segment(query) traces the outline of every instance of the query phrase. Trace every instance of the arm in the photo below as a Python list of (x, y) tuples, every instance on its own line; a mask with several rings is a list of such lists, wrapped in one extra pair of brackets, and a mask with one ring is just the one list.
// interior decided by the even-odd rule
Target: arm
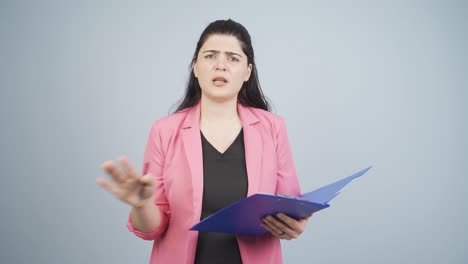
[(287, 195), (296, 196), (300, 195), (300, 189), (295, 167), (293, 159), (293, 155), (289, 140), (285, 123), (284, 119), (280, 117), (276, 139), (277, 141), (276, 149), (277, 161), (277, 183), (276, 194), (282, 194)]
[[(293, 156), (286, 129), (285, 120), (281, 118), (279, 124), (276, 138), (277, 142), (276, 154), (277, 156), (277, 183), (276, 194), (282, 194), (296, 196), (300, 195), (300, 189), (293, 158)], [(284, 239), (288, 240), (296, 238), (304, 231), (308, 218), (312, 215), (296, 220), (287, 216), (287, 215), (280, 213), (275, 216), (269, 215), (264, 218), (261, 225), (267, 229), (274, 236), (280, 239)]]
[(127, 226), (129, 230), (139, 237), (148, 240), (153, 240), (162, 235), (167, 228), (170, 216), (169, 205), (165, 193), (165, 189), (163, 177), (164, 163), (164, 153), (162, 150), (162, 143), (159, 129), (158, 122), (155, 122), (151, 129), (147, 142), (144, 154), (143, 167), (143, 175), (151, 175), (155, 181), (154, 188), (154, 193), (152, 199), (138, 207), (133, 207), (129, 215)]

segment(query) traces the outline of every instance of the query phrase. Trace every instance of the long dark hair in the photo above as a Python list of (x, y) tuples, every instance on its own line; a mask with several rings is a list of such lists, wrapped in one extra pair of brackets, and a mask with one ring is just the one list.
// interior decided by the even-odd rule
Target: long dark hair
[(252, 64), (252, 71), (249, 80), (243, 83), (238, 95), (238, 100), (241, 104), (262, 109), (270, 112), (270, 105), (263, 93), (260, 86), (254, 56), (254, 52), (251, 41), (251, 38), (246, 28), (242, 25), (230, 19), (226, 20), (217, 20), (209, 24), (202, 33), (198, 42), (196, 49), (189, 67), (190, 74), (184, 96), (177, 108), (176, 112), (195, 105), (197, 104), (201, 97), (201, 90), (198, 81), (195, 77), (193, 70), (193, 63), (196, 62), (198, 53), (205, 42), (211, 35), (217, 34), (233, 36), (237, 38), (241, 45), (241, 48), (247, 56), (247, 64)]

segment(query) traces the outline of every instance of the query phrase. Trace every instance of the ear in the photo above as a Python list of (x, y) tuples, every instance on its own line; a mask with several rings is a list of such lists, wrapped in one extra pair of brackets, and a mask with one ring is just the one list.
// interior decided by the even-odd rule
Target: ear
[(245, 79), (244, 80), (245, 82), (248, 81), (251, 75), (252, 69), (253, 68), (252, 64), (249, 64), (247, 68), (248, 72), (248, 74), (247, 74)]

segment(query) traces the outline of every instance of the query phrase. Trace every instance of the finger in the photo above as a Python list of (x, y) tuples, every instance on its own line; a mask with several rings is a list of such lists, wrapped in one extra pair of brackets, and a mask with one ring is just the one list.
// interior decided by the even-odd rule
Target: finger
[(278, 230), (278, 229), (274, 227), (269, 223), (263, 219), (261, 223), (261, 227), (262, 226), (266, 229), (274, 236), (278, 238), (280, 238), (280, 234), (282, 234), (282, 232)]
[(279, 239), (283, 239), (288, 240), (292, 239), (292, 238), (288, 233), (284, 232), (276, 227), (266, 220), (264, 219), (262, 227), (263, 225), (271, 234)]
[(273, 235), (276, 236), (276, 235), (275, 231), (271, 228), (270, 228), (269, 224), (262, 220), (262, 223), (261, 221), (260, 226), (264, 227), (265, 229)]
[(280, 230), (283, 231), (289, 236), (293, 238), (297, 238), (300, 233), (296, 232), (298, 231), (294, 229), (290, 226), (282, 221), (282, 220), (272, 216), (268, 216), (267, 218), (269, 222), (273, 224), (275, 226)]
[(133, 178), (138, 178), (139, 176), (139, 175), (135, 168), (130, 164), (128, 160), (125, 156), (122, 156), (117, 159), (120, 163), (127, 173), (127, 174)]
[(154, 191), (154, 178), (150, 173), (139, 178), (141, 186), (140, 187), (139, 194), (141, 199), (146, 199), (152, 196), (152, 195)]
[(287, 215), (280, 213), (281, 214), (277, 214), (278, 219), (290, 227), (293, 232), (292, 234), (294, 238), (296, 238), (301, 234), (303, 233), (305, 227), (306, 221), (307, 223), (307, 218), (304, 218), (300, 220), (299, 221), (289, 217)]
[(270, 214), (268, 217), (267, 215), (264, 219), (275, 232), (276, 234), (280, 235), (284, 233), (288, 233), (286, 229), (289, 229), (284, 225), (282, 225), (282, 224), (278, 222), (279, 221), (272, 216)]
[(114, 190), (113, 186), (102, 178), (97, 178), (95, 182), (103, 188), (112, 193), (114, 192)]
[(116, 188), (116, 186), (111, 184), (103, 179), (104, 178), (97, 178), (96, 180), (97, 184), (111, 193), (117, 197), (122, 200), (123, 199), (125, 198), (125, 194), (123, 194), (123, 190), (119, 188)]
[(149, 174), (147, 174), (139, 178), (140, 182), (146, 185), (148, 185), (153, 186), (154, 184), (155, 179), (153, 175)]
[(286, 224), (292, 229), (298, 233), (301, 234), (304, 230), (305, 225), (310, 217), (312, 216), (310, 215), (305, 217), (300, 219), (301, 220), (297, 220), (286, 215), (282, 213), (281, 213), (277, 215), (278, 218)]
[(290, 227), (290, 228), (295, 230), (299, 228), (299, 222), (296, 220), (282, 213), (280, 213), (275, 216), (283, 222)]
[(126, 177), (122, 170), (121, 170), (115, 165), (113, 161), (105, 161), (101, 166), (116, 183), (121, 183), (124, 181)]
[(153, 186), (147, 185), (143, 185), (139, 191), (140, 199), (147, 199), (151, 197), (154, 191), (153, 190)]

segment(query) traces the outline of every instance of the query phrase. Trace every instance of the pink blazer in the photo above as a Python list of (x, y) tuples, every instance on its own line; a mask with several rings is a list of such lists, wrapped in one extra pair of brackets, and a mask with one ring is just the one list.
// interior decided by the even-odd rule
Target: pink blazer
[[(129, 215), (127, 227), (137, 236), (147, 240), (154, 240), (150, 261), (151, 264), (158, 263), (190, 264), (194, 262), (198, 232), (188, 230), (191, 226), (200, 221), (202, 203), (203, 183), (202, 150), (199, 122), (200, 114), (200, 102), (195, 106), (178, 112), (156, 121), (151, 129), (145, 151), (143, 165), (143, 174), (151, 173), (156, 179), (156, 191), (154, 197), (155, 204), (161, 209), (162, 223), (158, 229), (148, 233), (139, 231), (134, 228)], [(283, 119), (275, 114), (256, 108), (243, 106), (239, 102), (238, 109), (244, 132), (245, 155), (248, 178), (248, 196), (259, 192), (273, 194), (299, 195), (300, 191), (291, 149)], [(244, 264), (269, 263), (273, 264), (282, 263), (281, 242), (269, 233), (259, 236), (237, 236), (240, 253)]]

